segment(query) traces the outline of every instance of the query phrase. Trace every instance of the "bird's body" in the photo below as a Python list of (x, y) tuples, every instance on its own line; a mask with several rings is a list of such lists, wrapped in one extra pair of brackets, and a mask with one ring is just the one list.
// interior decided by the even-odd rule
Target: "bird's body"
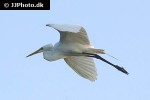
[(85, 52), (89, 50), (89, 52), (91, 47), (93, 50), (93, 46), (79, 44), (75, 43), (71, 43), (65, 44), (59, 42), (54, 45), (55, 46), (49, 45), (45, 45), (45, 48), (47, 46), (51, 46), (51, 50), (43, 51), (44, 59), (48, 60), (49, 61), (54, 61), (59, 59), (66, 58), (68, 56), (73, 56), (73, 53), (75, 55), (82, 54), (82, 52)]
[(86, 32), (84, 28), (78, 25), (74, 25), (62, 24), (63, 25), (57, 24), (49, 24), (45, 25), (53, 28), (57, 30), (60, 34), (60, 38), (59, 42), (54, 45), (54, 46), (51, 44), (46, 45), (42, 47), (38, 50), (27, 56), (28, 57), (34, 54), (38, 53), (43, 52), (43, 58), (49, 61), (53, 61), (61, 59), (64, 59), (67, 64), (76, 72), (81, 76), (92, 81), (95, 81), (97, 78), (97, 73), (96, 68), (94, 63), (93, 58), (96, 58), (101, 60), (113, 66), (119, 70), (127, 74), (129, 73), (121, 67), (120, 67), (109, 62), (98, 55), (96, 54), (105, 54), (104, 50), (100, 49), (95, 49), (93, 45), (91, 44), (89, 40)]

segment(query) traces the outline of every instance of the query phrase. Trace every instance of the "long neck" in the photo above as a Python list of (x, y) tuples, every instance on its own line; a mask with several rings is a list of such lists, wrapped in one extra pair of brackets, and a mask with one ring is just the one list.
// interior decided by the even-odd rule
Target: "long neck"
[(44, 59), (48, 60), (49, 61), (53, 61), (64, 58), (64, 56), (60, 53), (54, 50), (50, 51), (44, 51), (43, 54)]
[(52, 60), (53, 56), (53, 50), (51, 51), (44, 51), (43, 54), (44, 59), (50, 61), (54, 61)]

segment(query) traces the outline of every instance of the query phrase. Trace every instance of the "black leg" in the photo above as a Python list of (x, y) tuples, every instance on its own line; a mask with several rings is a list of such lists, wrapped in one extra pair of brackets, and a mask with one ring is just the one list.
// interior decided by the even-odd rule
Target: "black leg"
[(115, 65), (105, 59), (100, 56), (96, 54), (84, 53), (86, 54), (90, 54), (86, 57), (91, 57), (99, 59), (107, 63), (108, 64), (112, 65), (114, 67), (120, 71), (128, 75), (129, 74), (124, 68), (117, 65)]

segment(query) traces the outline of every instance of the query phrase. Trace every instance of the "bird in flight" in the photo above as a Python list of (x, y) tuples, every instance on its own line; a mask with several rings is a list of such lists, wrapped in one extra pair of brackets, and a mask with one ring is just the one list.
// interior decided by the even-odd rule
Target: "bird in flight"
[(67, 64), (78, 74), (83, 77), (91, 81), (95, 81), (97, 78), (97, 72), (93, 58), (99, 59), (110, 65), (114, 67), (120, 71), (128, 75), (128, 73), (124, 68), (117, 65), (113, 64), (100, 56), (100, 55), (97, 54), (107, 54), (101, 49), (97, 49), (91, 44), (87, 35), (87, 33), (83, 27), (79, 25), (60, 24), (47, 24), (46, 26), (52, 27), (60, 33), (60, 39), (58, 43), (57, 43), (53, 46), (52, 44), (48, 44), (44, 46), (32, 53), (27, 56), (28, 57), (33, 55), (39, 53), (43, 52), (43, 56), (45, 60), (52, 61), (58, 60), (60, 59), (64, 59)]

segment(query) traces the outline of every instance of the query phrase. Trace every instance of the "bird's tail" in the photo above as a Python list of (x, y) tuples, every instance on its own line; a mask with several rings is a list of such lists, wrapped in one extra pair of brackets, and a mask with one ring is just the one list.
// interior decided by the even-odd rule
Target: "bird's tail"
[(118, 59), (107, 53), (103, 50), (101, 49), (90, 48), (88, 51), (88, 53), (99, 54), (105, 54), (117, 60), (118, 60)]
[(104, 50), (100, 49), (91, 48), (87, 50), (89, 51), (86, 53), (98, 54), (105, 54)]

